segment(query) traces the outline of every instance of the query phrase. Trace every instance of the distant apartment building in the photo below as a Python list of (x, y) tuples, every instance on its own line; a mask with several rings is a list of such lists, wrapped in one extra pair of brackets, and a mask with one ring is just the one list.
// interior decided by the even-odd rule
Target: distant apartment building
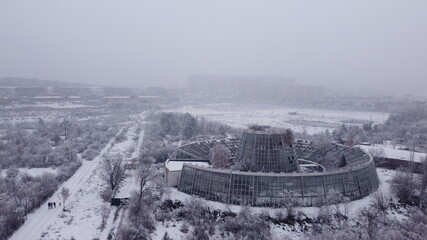
[(192, 75), (188, 77), (188, 91), (191, 93), (201, 93), (209, 95), (215, 95), (226, 96), (236, 98), (262, 100), (295, 101), (302, 101), (320, 98), (323, 94), (323, 89), (319, 87), (296, 85), (294, 79), (289, 77), (275, 76), (228, 76), (206, 75)]
[(48, 88), (44, 87), (18, 87), (14, 89), (15, 91), (15, 95), (19, 97), (31, 97), (47, 95), (48, 93)]
[(65, 96), (88, 96), (93, 94), (93, 92), (91, 88), (81, 87), (53, 87), (52, 90), (52, 94), (56, 95)]
[(129, 96), (133, 95), (133, 92), (131, 88), (112, 87), (111, 87), (104, 87), (103, 90), (104, 95), (109, 96)]
[(285, 101), (308, 101), (322, 98), (324, 95), (324, 90), (322, 87), (310, 86), (305, 86), (296, 85), (292, 86), (287, 87), (289, 88), (284, 88), (283, 91), (282, 99)]

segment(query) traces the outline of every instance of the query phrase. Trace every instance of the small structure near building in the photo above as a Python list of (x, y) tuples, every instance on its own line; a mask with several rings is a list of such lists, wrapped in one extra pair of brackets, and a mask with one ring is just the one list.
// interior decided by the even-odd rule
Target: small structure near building
[(209, 161), (207, 160), (184, 159), (183, 159), (168, 159), (165, 164), (165, 180), (166, 182), (169, 187), (177, 187), (181, 176), (182, 169), (184, 164), (189, 164), (197, 166), (205, 166), (205, 167), (209, 166)]
[(370, 145), (368, 146), (359, 144), (357, 147), (366, 152), (372, 154), (376, 166), (389, 169), (397, 169), (401, 167), (407, 167), (411, 169), (416, 173), (420, 173), (422, 165), (422, 161), (427, 158), (427, 154), (418, 152), (410, 151), (401, 146), (394, 149), (390, 144), (374, 145)]

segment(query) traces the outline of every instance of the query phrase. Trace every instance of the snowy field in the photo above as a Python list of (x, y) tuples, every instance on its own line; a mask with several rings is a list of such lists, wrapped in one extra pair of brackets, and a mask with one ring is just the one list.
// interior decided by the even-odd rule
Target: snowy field
[[(48, 199), (44, 205), (29, 215), (27, 220), (24, 224), (10, 239), (15, 240), (38, 239), (107, 239), (110, 232), (115, 232), (123, 216), (123, 210), (115, 207), (111, 207), (110, 202), (105, 202), (101, 199), (100, 194), (103, 189), (103, 184), (99, 174), (99, 164), (102, 155), (106, 153), (117, 153), (134, 157), (138, 155), (139, 144), (141, 144), (144, 130), (138, 135), (135, 133), (138, 126), (142, 126), (139, 117), (133, 122), (128, 123), (127, 126), (122, 127), (121, 131), (126, 131), (126, 139), (116, 144), (113, 137), (101, 152), (94, 160), (90, 161), (83, 160), (83, 164), (71, 178), (59, 187), (58, 191), (54, 193), (52, 197)], [(63, 186), (70, 189), (70, 196), (66, 203), (66, 207), (69, 211), (63, 212), (58, 204), (61, 200), (59, 193)], [(54, 209), (48, 209), (47, 202), (56, 202), (58, 206)]]
[(39, 102), (35, 102), (31, 104), (14, 104), (4, 107), (4, 109), (10, 109), (29, 108), (43, 108), (62, 109), (66, 109), (85, 108), (91, 107), (93, 106), (85, 105), (80, 103), (66, 102), (55, 102), (49, 103)]
[(168, 110), (174, 112), (186, 112), (199, 117), (204, 117), (210, 120), (218, 121), (236, 127), (246, 127), (253, 124), (269, 125), (275, 127), (290, 128), (297, 132), (307, 131), (309, 133), (323, 132), (327, 129), (332, 129), (339, 126), (343, 123), (350, 124), (362, 124), (369, 121), (376, 123), (383, 122), (388, 118), (389, 114), (382, 112), (368, 112), (354, 111), (332, 110), (315, 109), (290, 107), (274, 105), (224, 103), (222, 104), (191, 105)]
[[(111, 206), (109, 202), (105, 202), (100, 198), (100, 193), (103, 189), (102, 183), (99, 173), (99, 162), (103, 153), (119, 153), (129, 159), (136, 158), (143, 140), (144, 130), (137, 134), (136, 129), (145, 125), (145, 113), (131, 116), (131, 121), (124, 123), (122, 131), (126, 131), (125, 140), (117, 143), (112, 139), (93, 161), (85, 161), (77, 172), (59, 188), (57, 192), (41, 207), (29, 215), (27, 221), (10, 239), (14, 240), (37, 239), (107, 239), (110, 233), (115, 233), (122, 220), (126, 219), (126, 210)], [(168, 110), (178, 112), (188, 112), (194, 115), (221, 122), (237, 127), (245, 127), (251, 124), (263, 124), (278, 127), (289, 127), (297, 131), (317, 132), (336, 127), (344, 123), (359, 124), (366, 121), (382, 122), (388, 117), (388, 113), (356, 112), (288, 108), (276, 106), (252, 105), (211, 104), (200, 106), (189, 106)], [(157, 222), (156, 231), (152, 234), (152, 239), (161, 239), (166, 231), (174, 239), (184, 239), (186, 235), (179, 230), (183, 222), (174, 221), (170, 222)], [(71, 197), (66, 201), (67, 212), (62, 212), (61, 208), (47, 209), (47, 202), (61, 202), (59, 192), (62, 187), (70, 188)], [(271, 225), (272, 230), (276, 236), (285, 234), (297, 239), (302, 239), (301, 231), (293, 226), (287, 226)], [(389, 180), (394, 172), (389, 170), (377, 169), (380, 179), (380, 190), (389, 195)], [(133, 176), (129, 175), (122, 184), (118, 194), (127, 196), (135, 186)], [(372, 195), (351, 203), (351, 211), (356, 212), (365, 206), (369, 205), (372, 200)], [(235, 212), (239, 211), (242, 207), (207, 201), (210, 207), (216, 209), (229, 209)], [(185, 202), (191, 197), (172, 188), (168, 197)], [(27, 172), (31, 175), (36, 175), (46, 171), (54, 173), (55, 169), (20, 169), (20, 171)], [(318, 214), (319, 208), (298, 208), (309, 217), (314, 217)], [(254, 212), (269, 211), (273, 214), (274, 209), (262, 208), (253, 208)]]

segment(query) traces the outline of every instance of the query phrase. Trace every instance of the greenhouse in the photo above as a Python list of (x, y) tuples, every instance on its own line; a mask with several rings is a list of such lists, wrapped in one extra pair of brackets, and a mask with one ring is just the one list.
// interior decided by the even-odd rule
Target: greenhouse
[[(289, 130), (267, 128), (245, 129), (241, 141), (233, 139), (231, 146), (239, 146), (229, 158), (236, 163), (232, 169), (216, 168), (209, 166), (197, 166), (193, 164), (184, 164), (179, 181), (178, 190), (188, 194), (202, 197), (209, 200), (230, 204), (269, 207), (280, 207), (292, 204), (302, 206), (314, 206), (326, 203), (331, 199), (346, 197), (347, 199), (352, 200), (363, 198), (378, 188), (379, 182), (374, 163), (372, 157), (360, 149), (332, 143), (317, 145), (310, 141), (294, 140)], [(185, 146), (186, 149), (191, 148), (191, 144)], [(317, 170), (306, 170), (312, 167)], [(223, 141), (225, 147), (227, 141)]]

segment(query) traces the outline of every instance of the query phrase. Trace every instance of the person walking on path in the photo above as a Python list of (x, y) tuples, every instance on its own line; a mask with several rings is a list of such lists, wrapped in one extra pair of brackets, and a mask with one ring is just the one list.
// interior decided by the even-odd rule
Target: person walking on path
[(56, 208), (56, 202), (53, 202), (54, 208)]
[(50, 209), (51, 205), (49, 201), (48, 204), (48, 209)]

